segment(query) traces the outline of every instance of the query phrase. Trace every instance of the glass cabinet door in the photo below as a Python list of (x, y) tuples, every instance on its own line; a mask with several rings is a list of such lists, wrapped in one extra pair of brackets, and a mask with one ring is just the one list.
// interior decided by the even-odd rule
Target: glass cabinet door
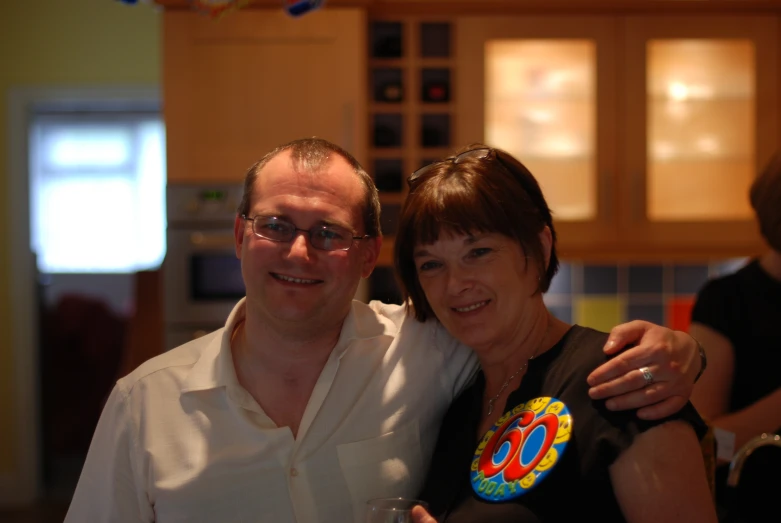
[(760, 244), (748, 198), (750, 184), (778, 143), (776, 19), (772, 17), (644, 17), (626, 19), (624, 35), (626, 46), (624, 67), (626, 76), (624, 123), (626, 142), (624, 162), (628, 183), (624, 188), (627, 215), (621, 240), (663, 245), (672, 248), (709, 251), (709, 247), (745, 249), (748, 254)]
[(483, 142), (510, 152), (526, 165), (536, 177), (553, 212), (561, 247), (565, 255), (576, 255), (578, 248), (591, 248), (613, 241), (616, 236), (614, 208), (615, 166), (615, 68), (614, 37), (617, 31), (616, 20), (607, 18), (529, 17), (469, 17), (458, 20), (456, 106), (456, 143)]

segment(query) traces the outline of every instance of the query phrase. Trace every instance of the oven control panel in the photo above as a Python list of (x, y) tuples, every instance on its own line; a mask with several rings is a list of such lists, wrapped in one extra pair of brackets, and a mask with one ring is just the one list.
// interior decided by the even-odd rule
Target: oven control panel
[(205, 226), (232, 227), (242, 195), (243, 189), (243, 184), (210, 184), (187, 185), (181, 184), (169, 184), (167, 188), (167, 211), (168, 227), (200, 225)]

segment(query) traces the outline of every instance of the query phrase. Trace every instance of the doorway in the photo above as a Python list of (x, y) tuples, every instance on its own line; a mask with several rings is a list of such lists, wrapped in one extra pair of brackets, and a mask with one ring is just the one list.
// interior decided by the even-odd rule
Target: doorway
[(70, 501), (103, 403), (118, 376), (128, 321), (134, 310), (134, 281), (137, 271), (158, 268), (165, 252), (165, 144), (158, 89), (137, 88), (131, 89), (20, 90), (12, 93), (9, 115), (11, 212), (14, 225), (12, 238), (13, 352), (16, 376), (14, 434), (18, 466), (12, 486), (21, 501), (47, 500)]

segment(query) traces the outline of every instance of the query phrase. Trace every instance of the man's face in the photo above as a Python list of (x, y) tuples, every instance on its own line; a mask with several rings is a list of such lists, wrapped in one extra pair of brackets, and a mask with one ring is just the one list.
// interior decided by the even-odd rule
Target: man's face
[[(294, 327), (313, 332), (340, 325), (348, 313), (361, 277), (368, 277), (375, 266), (381, 241), (378, 237), (356, 240), (348, 251), (324, 251), (312, 247), (308, 235), (300, 231), (291, 242), (277, 242), (254, 236), (251, 222), (237, 218), (235, 225), (236, 253), (241, 260), (243, 277), (246, 285), (248, 314), (257, 316), (269, 326)], [(336, 154), (317, 172), (299, 172), (294, 169), (289, 151), (283, 151), (266, 164), (256, 179), (248, 217), (262, 215), (279, 217), (302, 229), (325, 224), (337, 225), (353, 231), (355, 236), (365, 235), (362, 216), (365, 187), (346, 161)]]

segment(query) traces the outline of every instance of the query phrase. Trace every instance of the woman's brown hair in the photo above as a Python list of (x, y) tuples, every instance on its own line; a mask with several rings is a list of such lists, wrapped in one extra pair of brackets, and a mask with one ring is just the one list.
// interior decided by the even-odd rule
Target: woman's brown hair
[[(540, 276), (539, 290), (545, 293), (558, 268), (556, 249), (556, 235), (549, 207), (535, 178), (523, 164), (506, 152), (479, 144), (473, 144), (451, 157), (416, 171), (410, 179), (410, 191), (401, 211), (394, 249), (394, 260), (403, 299), (410, 301), (416, 319), (424, 321), (435, 316), (420, 285), (413, 256), (416, 245), (434, 243), (442, 233), (461, 235), (479, 232), (501, 234), (517, 241), (525, 252), (537, 265)], [(550, 228), (553, 242), (547, 267), (539, 235), (546, 225)]]
[(756, 214), (759, 224), (761, 233), (773, 250), (781, 253), (781, 152), (777, 152), (752, 184), (750, 191), (750, 200)]

